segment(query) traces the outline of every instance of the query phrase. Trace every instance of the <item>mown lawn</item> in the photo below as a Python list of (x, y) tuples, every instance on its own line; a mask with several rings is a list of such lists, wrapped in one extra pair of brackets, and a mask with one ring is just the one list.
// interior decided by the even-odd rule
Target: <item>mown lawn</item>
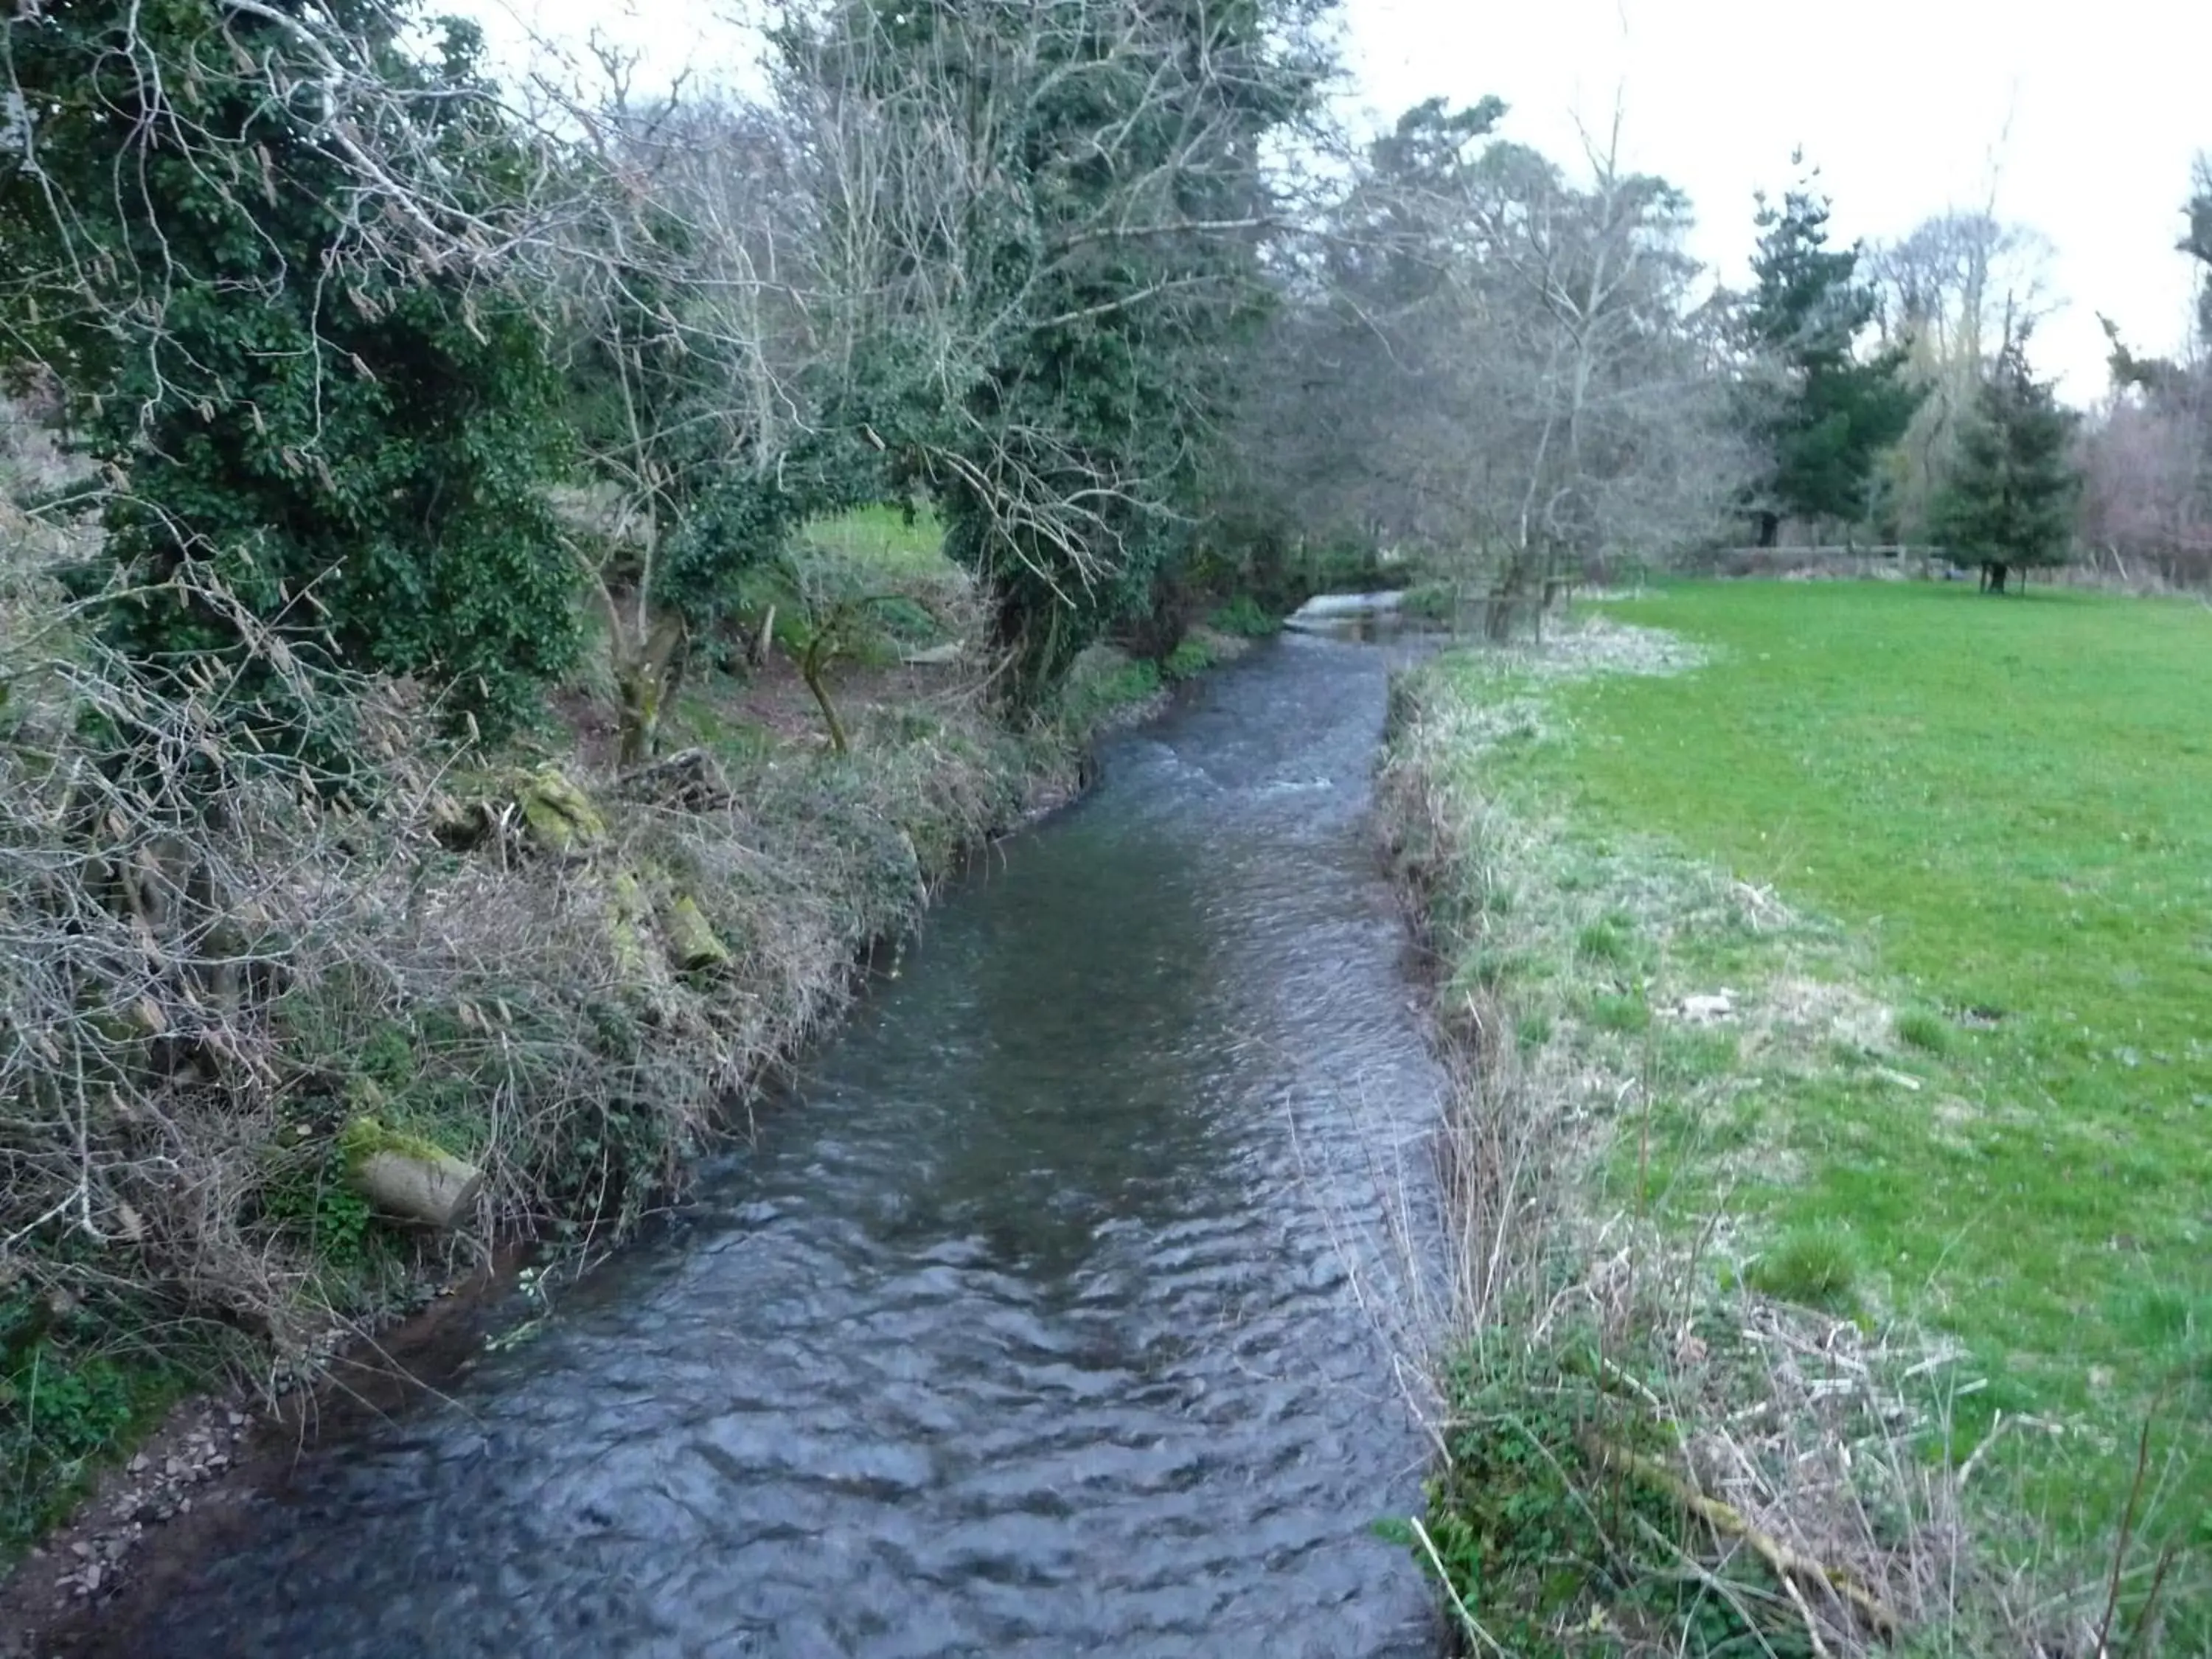
[[(2007, 1448), (2027, 1498), (2064, 1531), (2108, 1528), (2118, 1510), (2137, 1424), (2154, 1415), (2160, 1446), (2202, 1453), (2212, 1396), (2212, 608), (2048, 590), (2002, 599), (1936, 584), (1680, 585), (1604, 609), (1620, 621), (1665, 628), (1711, 649), (1707, 665), (1679, 676), (1607, 675), (1559, 686), (1553, 696), (1567, 736), (1500, 754), (1496, 786), (1536, 796), (1586, 832), (1650, 833), (1841, 925), (1869, 949), (1881, 993), (1907, 1012), (1898, 1029), (1934, 1086), (1796, 1088), (1762, 1132), (1775, 1152), (1699, 1171), (1695, 1147), (1674, 1146), (1687, 1205), (1717, 1197), (1771, 1235), (1812, 1229), (1846, 1238), (1893, 1310), (1957, 1335), (1988, 1380), (1958, 1405), (1967, 1441), (2002, 1411), (2027, 1427)], [(2204, 1507), (2205, 1458), (2164, 1492), (2167, 1514)]]

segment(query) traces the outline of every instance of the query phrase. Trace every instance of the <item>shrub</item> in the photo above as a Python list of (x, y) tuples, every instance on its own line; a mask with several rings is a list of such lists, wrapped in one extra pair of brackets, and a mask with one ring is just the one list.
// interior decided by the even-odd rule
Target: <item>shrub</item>
[(1255, 639), (1269, 637), (1279, 631), (1280, 623), (1263, 608), (1256, 599), (1248, 594), (1238, 594), (1213, 611), (1207, 623), (1214, 630), (1234, 637)]
[[(0, 326), (17, 366), (51, 368), (65, 388), (70, 423), (112, 482), (101, 550), (75, 578), (81, 597), (118, 587), (105, 607), (108, 641), (167, 673), (212, 656), (227, 686), (228, 720), (301, 737), (283, 678), (242, 637), (247, 616), (296, 656), (431, 681), (486, 727), (509, 726), (575, 653), (574, 576), (543, 492), (563, 456), (557, 382), (533, 295), (507, 289), (465, 248), (505, 211), (528, 171), (476, 71), (477, 36), (455, 24), (432, 53), (413, 52), (399, 13), (358, 8), (320, 26), (168, 0), (123, 11), (74, 7), (9, 39), (15, 84), (40, 111), (40, 167), (0, 167)], [(377, 135), (421, 217), (399, 232), (384, 216), (342, 210), (362, 195), (356, 165), (327, 141), (333, 125)], [(271, 85), (337, 88), (336, 110), (270, 95)]]

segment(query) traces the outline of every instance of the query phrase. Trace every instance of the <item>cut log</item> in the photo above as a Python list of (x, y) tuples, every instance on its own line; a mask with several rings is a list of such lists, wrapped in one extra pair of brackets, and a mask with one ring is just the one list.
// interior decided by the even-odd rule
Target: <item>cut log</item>
[(953, 641), (927, 647), (902, 651), (900, 660), (905, 666), (947, 666), (957, 665), (964, 653), (962, 641)]
[(693, 897), (680, 896), (665, 911), (662, 919), (671, 961), (683, 972), (697, 972), (723, 966), (730, 961), (730, 951), (716, 936)]
[(447, 1231), (468, 1217), (483, 1185), (481, 1172), (468, 1163), (424, 1140), (389, 1132), (372, 1119), (356, 1119), (344, 1135), (349, 1175), (354, 1185), (384, 1214)]

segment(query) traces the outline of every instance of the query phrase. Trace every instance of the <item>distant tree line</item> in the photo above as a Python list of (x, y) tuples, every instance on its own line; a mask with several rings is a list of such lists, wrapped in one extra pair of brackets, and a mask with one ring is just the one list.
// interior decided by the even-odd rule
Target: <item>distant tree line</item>
[[(780, 556), (808, 519), (865, 502), (932, 503), (988, 597), (1006, 702), (1034, 707), (1087, 642), (1109, 634), (1164, 655), (1207, 592), (1234, 584), (1290, 599), (1316, 546), (1439, 562), (1505, 631), (1586, 568), (1807, 526), (1945, 544), (1996, 574), (2065, 556), (2078, 529), (2118, 560), (2212, 560), (2212, 397), (2203, 359), (2137, 360), (2116, 341), (2114, 401), (2077, 433), (2029, 369), (2034, 240), (1984, 215), (1948, 215), (1889, 248), (1835, 247), (1811, 176), (1762, 207), (1751, 289), (1717, 289), (1684, 251), (1691, 205), (1667, 180), (1623, 166), (1616, 133), (1565, 165), (1499, 135), (1504, 105), (1423, 103), (1363, 147), (1346, 149), (1326, 120), (1330, 0), (832, 0), (780, 9), (763, 92), (640, 94), (625, 63), (603, 56), (498, 85), (472, 27), (378, 0), (88, 0), (17, 9), (0, 36), (0, 362), (13, 386), (48, 387), (95, 482), (46, 508), (96, 524), (98, 551), (70, 579), (104, 634), (155, 678), (198, 684), (218, 663), (238, 721), (339, 750), (345, 734), (304, 731), (280, 673), (245, 646), (271, 638), (298, 661), (417, 678), (480, 733), (510, 728), (588, 647), (605, 649), (635, 759), (695, 653), (719, 648), (750, 572)], [(2185, 245), (2212, 273), (2212, 186)]]

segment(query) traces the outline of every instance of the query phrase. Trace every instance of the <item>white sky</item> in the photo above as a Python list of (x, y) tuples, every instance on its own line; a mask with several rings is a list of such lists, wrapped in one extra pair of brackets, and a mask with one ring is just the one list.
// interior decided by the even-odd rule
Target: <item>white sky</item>
[(1620, 100), (1626, 160), (1688, 191), (1699, 215), (1695, 251), (1732, 284), (1747, 282), (1754, 190), (1781, 194), (1796, 146), (1820, 169), (1838, 239), (1894, 239), (1947, 207), (1980, 208), (1995, 182), (1998, 216), (2038, 228), (2056, 246), (2050, 284), (2063, 307), (2041, 326), (2034, 355), (2077, 401), (2103, 392), (2106, 346), (2095, 315), (2110, 315), (2137, 351), (2172, 351), (2185, 339), (2190, 317), (2190, 261), (2176, 252), (2194, 155), (2212, 149), (2212, 105), (2203, 78), (2212, 62), (2212, 3), (2197, 0), (1345, 0), (1354, 66), (1370, 103), (1388, 112), (1437, 94), (1463, 103), (1492, 92), (1511, 106), (1504, 131), (1564, 161), (1579, 151), (1576, 118), (1602, 135)]
[[(2073, 399), (2087, 402), (2104, 390), (2106, 347), (2095, 315), (2111, 315), (2137, 351), (2172, 351), (2185, 340), (2190, 318), (2191, 263), (2175, 252), (2195, 155), (2212, 149), (2212, 104), (2203, 81), (2212, 58), (2212, 0), (1342, 0), (1349, 65), (1366, 111), (1381, 120), (1431, 94), (1465, 103), (1493, 93), (1511, 106), (1503, 132), (1567, 162), (1580, 152), (1577, 121), (1602, 134), (1620, 106), (1626, 161), (1686, 189), (1699, 215), (1693, 250), (1731, 284), (1747, 282), (1755, 189), (1781, 193), (1796, 147), (1820, 168), (1840, 240), (1896, 238), (1933, 213), (1996, 203), (1999, 216), (2039, 229), (2056, 247), (2048, 281), (2059, 307), (2039, 332), (2035, 355)], [(595, 27), (641, 48), (663, 75), (695, 58), (727, 71), (748, 53), (740, 33), (720, 21), (741, 0), (462, 0), (496, 38), (512, 38), (514, 11), (574, 40)]]

